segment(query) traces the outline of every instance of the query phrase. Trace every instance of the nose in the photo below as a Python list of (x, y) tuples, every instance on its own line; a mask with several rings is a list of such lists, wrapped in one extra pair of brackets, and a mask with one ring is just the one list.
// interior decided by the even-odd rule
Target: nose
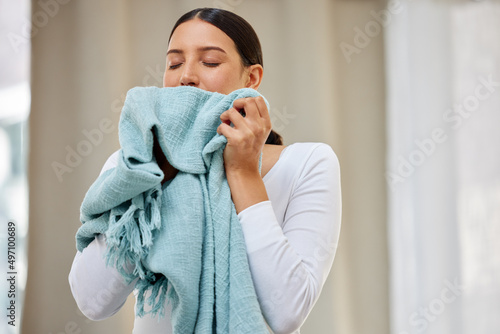
[(188, 64), (186, 63), (184, 66), (183, 71), (181, 75), (179, 84), (182, 86), (198, 86), (199, 82), (198, 76), (196, 74), (194, 67), (194, 65)]

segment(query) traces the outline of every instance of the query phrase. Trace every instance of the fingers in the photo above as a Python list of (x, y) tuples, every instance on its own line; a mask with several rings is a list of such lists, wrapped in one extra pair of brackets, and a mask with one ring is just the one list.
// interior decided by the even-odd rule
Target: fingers
[[(271, 128), (271, 123), (268, 110), (265, 101), (262, 97), (253, 97), (251, 98), (244, 98), (238, 99), (233, 102), (233, 107), (222, 113), (220, 117), (222, 124), (218, 127), (217, 132), (220, 134), (237, 141), (246, 137), (249, 138), (257, 138), (267, 135)], [(242, 116), (240, 112), (243, 108), (246, 115)], [(233, 124), (234, 128), (230, 126)]]
[[(271, 123), (269, 113), (265, 100), (261, 97), (255, 97), (253, 98), (244, 98), (238, 99), (233, 102), (233, 107), (222, 113), (220, 117), (221, 121), (227, 124), (233, 123), (236, 128), (240, 128), (246, 125), (271, 128)], [(243, 109), (245, 116), (240, 115)]]
[[(229, 138), (233, 138), (234, 141), (237, 138), (241, 138), (245, 136), (251, 136), (253, 132), (252, 129), (258, 127), (258, 122), (253, 121), (252, 124), (248, 124), (249, 121), (242, 116), (237, 109), (232, 108), (222, 113), (221, 118), (222, 124), (218, 127), (217, 132)], [(231, 122), (235, 126), (231, 128)]]
[(238, 99), (233, 102), (233, 107), (237, 109), (237, 110), (244, 109), (247, 116), (254, 117), (261, 117), (265, 118), (270, 116), (265, 101), (263, 97), (260, 96), (258, 97), (242, 98)]
[(221, 135), (225, 136), (226, 138), (233, 137), (237, 134), (235, 129), (234, 129), (229, 125), (227, 123), (223, 123), (218, 126), (217, 131), (218, 134)]

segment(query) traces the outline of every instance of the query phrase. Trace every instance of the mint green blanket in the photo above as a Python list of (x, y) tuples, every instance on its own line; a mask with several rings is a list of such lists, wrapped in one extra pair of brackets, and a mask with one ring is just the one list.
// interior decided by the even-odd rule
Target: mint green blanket
[[(145, 302), (152, 307), (151, 313), (163, 315), (165, 299), (172, 304), (172, 324), (174, 333), (267, 333), (266, 325), (259, 307), (248, 264), (243, 233), (234, 206), (224, 171), (223, 151), (228, 139), (216, 133), (221, 113), (230, 108), (235, 99), (260, 95), (252, 89), (240, 89), (228, 95), (209, 92), (193, 87), (160, 88), (152, 87), (135, 87), (128, 92), (119, 123), (120, 152), (117, 166), (101, 174), (87, 192), (81, 207), (81, 226), (76, 235), (77, 249), (81, 251), (99, 234), (105, 234), (108, 246), (107, 263), (116, 267), (129, 282), (138, 277), (135, 287), (138, 291), (137, 314), (143, 317)], [(159, 167), (152, 152), (153, 142), (153, 130), (168, 161), (179, 171), (175, 178), (162, 185), (163, 173)], [(150, 289), (151, 297), (145, 299), (144, 295)]]

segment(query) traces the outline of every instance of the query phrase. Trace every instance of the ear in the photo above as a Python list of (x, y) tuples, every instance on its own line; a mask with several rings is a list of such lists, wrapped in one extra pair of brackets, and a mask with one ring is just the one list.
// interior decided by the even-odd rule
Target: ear
[(254, 64), (256, 65), (251, 65), (246, 69), (247, 75), (247, 79), (246, 88), (250, 88), (257, 89), (260, 85), (262, 81), (263, 73), (263, 67), (259, 64)]

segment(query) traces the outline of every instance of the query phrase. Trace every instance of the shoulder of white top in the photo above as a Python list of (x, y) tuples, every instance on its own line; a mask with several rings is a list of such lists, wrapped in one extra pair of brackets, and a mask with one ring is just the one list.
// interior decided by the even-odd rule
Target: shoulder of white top
[(119, 152), (121, 150), (117, 150), (109, 156), (102, 169), (100, 173), (101, 174), (110, 169), (114, 168), (118, 164)]

